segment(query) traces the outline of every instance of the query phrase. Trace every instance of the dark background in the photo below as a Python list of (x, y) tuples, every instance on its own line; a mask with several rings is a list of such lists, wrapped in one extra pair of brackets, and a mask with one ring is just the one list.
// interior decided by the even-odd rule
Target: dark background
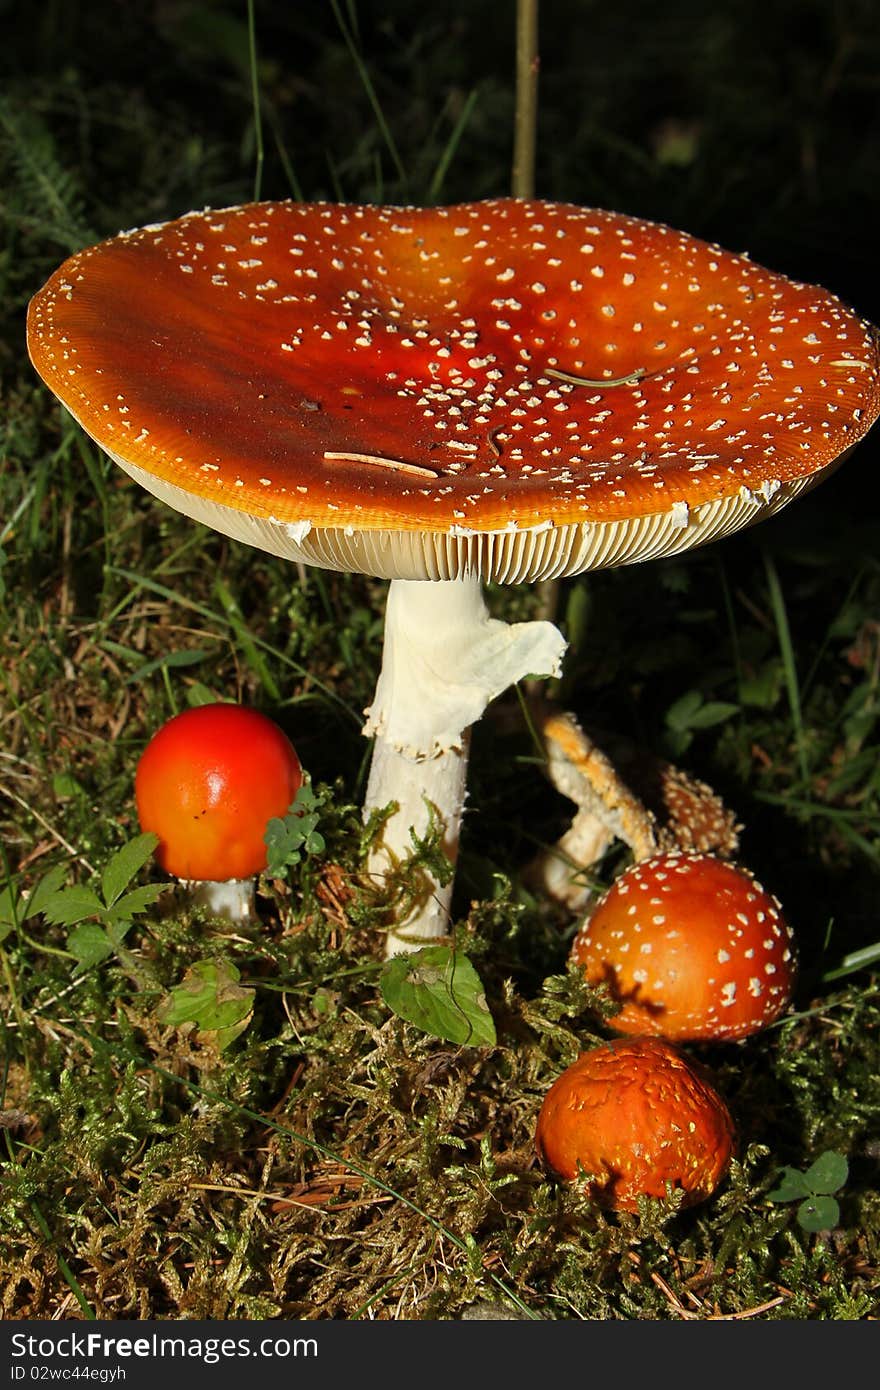
[[(880, 156), (880, 8), (871, 0), (747, 0), (715, 5), (682, 0), (661, 4), (542, 0), (537, 194), (661, 219), (750, 255), (787, 274), (818, 280), (877, 318), (877, 219)], [(266, 151), (262, 195), (426, 202), (438, 155), (471, 93), (476, 100), (436, 201), (500, 195), (509, 191), (513, 92), (514, 3), (496, 0), (273, 3), (254, 0)], [(87, 188), (94, 231), (115, 233), (122, 210), (135, 222), (180, 214), (199, 202), (242, 201), (253, 189), (253, 129), (245, 0), (49, 0), (36, 4), (0, 3), (4, 100), (44, 123), (64, 164)], [(343, 25), (355, 40), (406, 173), (400, 176), (345, 40)], [(127, 183), (133, 197), (123, 210), (117, 202)]]

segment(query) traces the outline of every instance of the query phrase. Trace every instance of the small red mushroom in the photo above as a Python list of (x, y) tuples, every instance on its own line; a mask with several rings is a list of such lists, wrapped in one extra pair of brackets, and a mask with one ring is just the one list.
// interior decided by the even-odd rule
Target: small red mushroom
[(579, 1056), (555, 1081), (545, 1097), (537, 1122), (536, 1145), (540, 1159), (559, 1176), (570, 1181), (586, 1174), (585, 1191), (600, 1204), (622, 1211), (637, 1211), (639, 1195), (659, 1198), (667, 1196), (667, 1184), (684, 1191), (683, 1206), (695, 1205), (713, 1194), (726, 1172), (734, 1150), (735, 1126), (724, 1100), (680, 1051), (658, 1038), (617, 1038)]
[(590, 983), (607, 983), (623, 1008), (608, 1023), (618, 1033), (659, 1035), (678, 1041), (701, 1040), (729, 1041), (744, 1038), (768, 1026), (788, 1008), (794, 985), (796, 966), (793, 934), (778, 903), (749, 872), (710, 855), (669, 851), (636, 863), (617, 878), (578, 933), (571, 950), (571, 960), (582, 967)]
[(167, 872), (186, 882), (199, 884), (195, 899), (215, 914), (242, 921), (253, 914), (253, 879), (267, 864), (267, 849), (264, 838), (269, 819), (286, 814), (303, 780), (301, 764), (292, 743), (272, 720), (252, 709), (224, 702), (193, 708), (170, 719), (150, 741), (140, 759), (135, 778), (135, 796), (141, 829), (159, 835), (156, 859)]

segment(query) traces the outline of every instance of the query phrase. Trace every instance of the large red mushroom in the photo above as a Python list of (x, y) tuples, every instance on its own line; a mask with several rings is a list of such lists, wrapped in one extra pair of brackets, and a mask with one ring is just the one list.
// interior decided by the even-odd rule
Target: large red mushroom
[[(865, 434), (879, 411), (876, 330), (824, 290), (798, 283), (666, 226), (610, 212), (539, 201), (503, 199), (423, 209), (282, 202), (192, 213), (85, 249), (66, 261), (30, 303), (27, 341), (38, 372), (96, 441), (142, 485), (176, 508), (230, 536), (291, 560), (390, 578), (383, 667), (364, 730), (375, 742), (366, 809), (397, 803), (371, 865), (377, 875), (406, 853), (436, 815), (450, 861), (455, 859), (465, 790), (468, 730), (494, 696), (523, 676), (558, 672), (566, 643), (550, 622), (509, 625), (488, 615), (480, 585), (547, 579), (682, 551), (771, 515), (828, 471)], [(388, 952), (408, 949), (448, 929), (450, 892), (426, 877), (420, 905), (388, 935)]]

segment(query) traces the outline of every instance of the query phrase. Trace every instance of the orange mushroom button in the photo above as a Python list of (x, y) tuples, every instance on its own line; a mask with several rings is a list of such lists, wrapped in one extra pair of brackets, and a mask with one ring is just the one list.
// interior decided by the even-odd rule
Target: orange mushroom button
[(603, 1205), (626, 1211), (637, 1211), (639, 1196), (666, 1197), (668, 1184), (684, 1191), (683, 1205), (691, 1206), (711, 1196), (726, 1172), (734, 1149), (734, 1124), (724, 1101), (682, 1053), (668, 1043), (655, 1038), (619, 1038), (582, 1054), (549, 1088), (537, 1121), (536, 1144), (539, 1156), (559, 1176), (572, 1181), (585, 1174), (585, 1191)]
[(181, 879), (218, 882), (250, 878), (266, 867), (265, 829), (270, 819), (286, 814), (302, 782), (302, 769), (294, 748), (279, 727), (258, 711), (222, 702), (190, 709), (172, 718), (151, 740), (139, 761), (134, 788), (141, 829), (159, 834), (158, 862), (168, 872)]

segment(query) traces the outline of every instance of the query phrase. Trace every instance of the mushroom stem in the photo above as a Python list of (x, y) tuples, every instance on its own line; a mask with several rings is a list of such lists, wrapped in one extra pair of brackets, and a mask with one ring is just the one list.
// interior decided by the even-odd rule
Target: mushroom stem
[[(559, 631), (548, 621), (509, 624), (489, 616), (477, 577), (448, 581), (392, 580), (387, 599), (383, 664), (364, 732), (376, 739), (364, 808), (365, 817), (395, 801), (398, 809), (388, 817), (368, 861), (368, 871), (379, 883), (415, 849), (413, 836), (424, 837), (438, 820), (442, 828), (442, 849), (452, 867), (456, 861), (465, 795), (469, 729), (496, 695), (527, 675), (557, 675), (566, 645)], [(448, 932), (453, 875), (442, 886), (426, 871), (410, 912), (388, 933), (386, 952), (388, 956), (409, 951)]]
[[(464, 803), (469, 739), (466, 734), (460, 747), (421, 761), (411, 758), (384, 739), (376, 739), (365, 806), (365, 812), (394, 802), (398, 808), (385, 823), (380, 839), (375, 843), (368, 861), (368, 872), (380, 884), (393, 867), (415, 850), (413, 836), (423, 836), (429, 831), (432, 814), (442, 826), (441, 850), (452, 867), (456, 863), (462, 807)], [(427, 869), (423, 871), (412, 886), (414, 895), (405, 917), (395, 923), (385, 939), (387, 956), (415, 950), (422, 945), (444, 935), (448, 931), (452, 880), (441, 885)]]
[(625, 783), (611, 759), (601, 750), (571, 714), (534, 701), (534, 716), (544, 741), (547, 755), (546, 772), (555, 788), (579, 807), (568, 830), (556, 844), (538, 853), (527, 873), (532, 884), (573, 911), (586, 911), (594, 895), (585, 871), (596, 865), (616, 837), (629, 845), (636, 860), (645, 859), (656, 851), (658, 844), (656, 818)]
[(574, 912), (584, 912), (598, 893), (589, 882), (588, 870), (597, 865), (615, 838), (614, 833), (601, 818), (588, 810), (581, 809), (575, 815), (569, 828), (551, 848), (539, 854), (526, 872), (531, 886)]
[(197, 880), (179, 880), (193, 905), (204, 908), (211, 915), (239, 923), (251, 920), (255, 915), (255, 877), (239, 879), (231, 879), (223, 881)]

